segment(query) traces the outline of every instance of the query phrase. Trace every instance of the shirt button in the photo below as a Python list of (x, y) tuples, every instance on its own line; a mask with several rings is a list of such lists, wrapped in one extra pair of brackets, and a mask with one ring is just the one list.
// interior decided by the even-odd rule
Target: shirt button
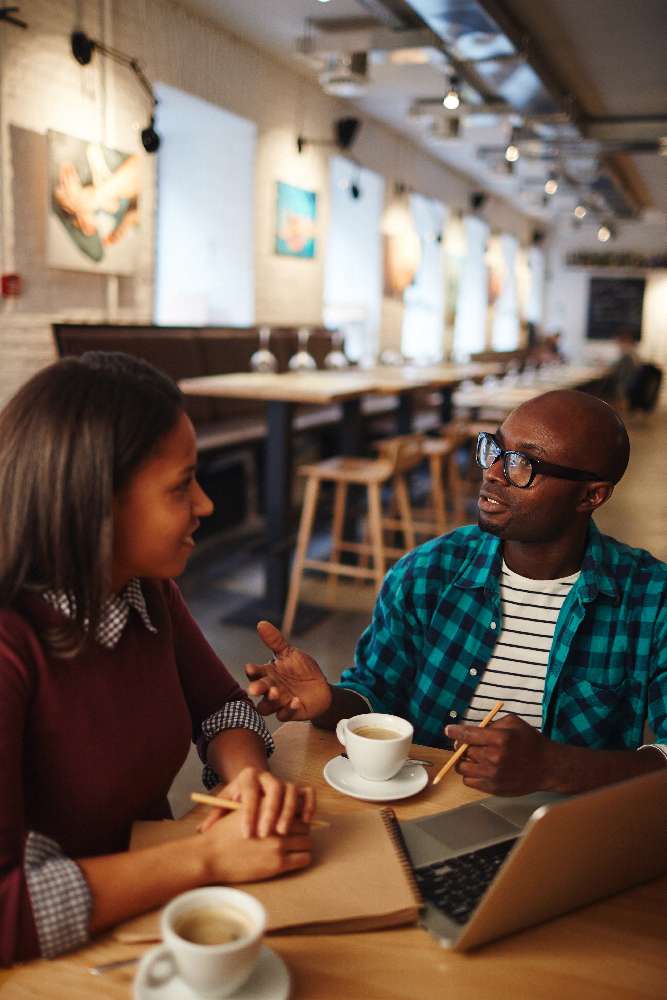
[(457, 711), (453, 710), (449, 713), (450, 718), (456, 718), (458, 714)]
[(494, 630), (498, 627), (497, 626), (495, 621), (491, 621), (490, 626), (491, 629)]
[(469, 672), (471, 676), (477, 676), (478, 672), (477, 668), (472, 667)]

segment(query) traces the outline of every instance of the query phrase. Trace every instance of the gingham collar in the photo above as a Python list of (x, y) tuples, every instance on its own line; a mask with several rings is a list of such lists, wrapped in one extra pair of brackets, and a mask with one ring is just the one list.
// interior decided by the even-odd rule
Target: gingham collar
[[(150, 619), (139, 578), (132, 578), (119, 594), (115, 594), (107, 599), (95, 636), (97, 642), (108, 649), (114, 649), (122, 635), (128, 620), (131, 608), (137, 612), (146, 628), (156, 635), (157, 630)], [(43, 597), (48, 603), (67, 617), (74, 617), (74, 603), (71, 596), (63, 592), (48, 590), (43, 593)]]

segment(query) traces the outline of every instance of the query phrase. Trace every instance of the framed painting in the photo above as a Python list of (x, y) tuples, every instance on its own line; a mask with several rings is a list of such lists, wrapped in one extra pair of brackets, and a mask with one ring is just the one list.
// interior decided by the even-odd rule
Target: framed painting
[(276, 196), (276, 217), (275, 252), (280, 255), (311, 259), (316, 256), (317, 194), (278, 180)]
[(57, 132), (48, 131), (48, 178), (47, 260), (50, 267), (80, 271), (114, 274), (131, 274), (136, 272), (141, 254), (140, 204), (144, 162), (139, 154), (129, 154), (95, 142), (90, 142)]

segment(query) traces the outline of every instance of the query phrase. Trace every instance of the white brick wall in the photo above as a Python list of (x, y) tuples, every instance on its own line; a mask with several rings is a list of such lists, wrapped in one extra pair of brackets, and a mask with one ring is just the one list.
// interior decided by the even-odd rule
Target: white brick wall
[[(331, 133), (333, 119), (350, 112), (350, 106), (325, 96), (318, 87), (241, 40), (191, 16), (171, 0), (21, 0), (20, 11), (30, 30), (22, 31), (5, 24), (0, 26), (0, 267), (3, 272), (18, 271), (24, 279), (24, 295), (16, 301), (0, 301), (0, 403), (30, 374), (54, 357), (49, 325), (57, 320), (150, 322), (152, 315), (155, 191), (155, 158), (145, 157), (146, 181), (142, 209), (143, 254), (137, 275), (127, 279), (46, 268), (46, 131), (54, 129), (129, 150), (140, 148), (138, 132), (148, 121), (148, 100), (130, 71), (96, 55), (88, 68), (79, 67), (70, 54), (69, 33), (77, 27), (140, 60), (150, 80), (166, 82), (258, 122), (256, 186), (256, 316), (272, 322), (315, 322), (321, 319), (323, 243), (314, 262), (278, 257), (272, 252), (275, 186), (278, 178), (319, 191), (319, 231), (324, 234), (328, 215), (326, 149), (309, 149), (299, 158), (294, 141), (299, 125), (307, 136), (322, 137)], [(425, 194), (440, 198), (456, 209), (464, 207), (473, 185), (378, 123), (366, 119), (354, 151), (361, 163), (391, 178), (400, 167), (401, 180)], [(492, 198), (487, 213), (493, 225), (509, 228), (525, 239), (529, 224)]]

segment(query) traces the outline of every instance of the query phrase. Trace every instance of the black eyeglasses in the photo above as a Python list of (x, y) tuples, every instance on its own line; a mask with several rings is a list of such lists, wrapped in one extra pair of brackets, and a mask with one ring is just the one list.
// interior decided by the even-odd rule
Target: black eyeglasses
[(482, 432), (477, 437), (476, 456), (477, 464), (483, 469), (490, 469), (498, 460), (502, 459), (504, 476), (509, 484), (519, 488), (526, 488), (531, 485), (536, 475), (540, 474), (563, 479), (578, 481), (589, 481), (604, 480), (605, 477), (586, 471), (556, 465), (532, 458), (521, 451), (503, 450), (492, 434)]

